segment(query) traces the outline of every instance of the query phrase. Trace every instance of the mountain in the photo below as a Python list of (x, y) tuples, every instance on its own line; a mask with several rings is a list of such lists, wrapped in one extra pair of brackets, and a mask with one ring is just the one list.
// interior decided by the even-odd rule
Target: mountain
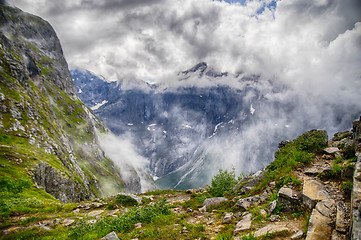
[(71, 202), (123, 192), (139, 192), (153, 185), (152, 181), (145, 171), (134, 165), (130, 162), (111, 159), (113, 155), (108, 145), (104, 145), (107, 139), (112, 139), (113, 135), (81, 101), (78, 96), (62, 52), (61, 46), (56, 34), (49, 23), (38, 17), (24, 12), (17, 8), (0, 5), (0, 83), (0, 178), (5, 181), (25, 182), (30, 184), (29, 195), (39, 194), (51, 198), (49, 194), (63, 202)]
[[(258, 107), (265, 102), (265, 98), (256, 86), (259, 76), (246, 76), (239, 74), (233, 77), (242, 83), (243, 88), (234, 88), (216, 82), (223, 81), (228, 77), (228, 73), (218, 73), (205, 63), (201, 63), (188, 70), (179, 73), (177, 77), (180, 83), (196, 78), (201, 80), (205, 77), (214, 82), (204, 87), (196, 87), (196, 86), (169, 88), (160, 84), (150, 84), (139, 81), (127, 81), (109, 82), (85, 70), (70, 70), (80, 98), (87, 106), (93, 109), (95, 114), (116, 134), (130, 136), (138, 153), (149, 161), (149, 169), (152, 175), (158, 178), (157, 182), (161, 188), (172, 188), (183, 189), (203, 186), (208, 183), (219, 168), (228, 168), (232, 167), (230, 163), (223, 162), (225, 155), (223, 150), (234, 147), (230, 141), (237, 140), (240, 133), (250, 126), (258, 117)], [(241, 168), (246, 172), (254, 171), (263, 167), (265, 163), (253, 161), (252, 166), (245, 160)], [(273, 150), (259, 148), (263, 155)], [(220, 148), (224, 140), (230, 143)], [(275, 148), (278, 142), (274, 141), (270, 143)], [(268, 106), (273, 106), (275, 102), (269, 102)]]

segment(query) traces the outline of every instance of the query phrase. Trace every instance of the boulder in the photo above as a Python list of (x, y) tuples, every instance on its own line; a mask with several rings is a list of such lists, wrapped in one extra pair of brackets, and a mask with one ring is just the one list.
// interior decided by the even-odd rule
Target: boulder
[(87, 214), (88, 216), (92, 217), (97, 216), (103, 213), (105, 211), (103, 210), (94, 210), (96, 211), (92, 211)]
[(267, 211), (270, 216), (276, 208), (277, 206), (277, 200), (275, 200), (273, 201), (269, 204), (267, 210), (269, 211)]
[(334, 200), (332, 199), (325, 199), (318, 203), (317, 204), (315, 208), (318, 212), (322, 214), (322, 215), (331, 219), (333, 219), (335, 218), (336, 210), (336, 204)]
[(295, 240), (300, 239), (302, 238), (304, 234), (303, 231), (299, 230), (301, 231), (299, 231), (293, 235), (291, 236), (291, 240)]
[(281, 188), (278, 193), (278, 198), (277, 200), (278, 204), (283, 204), (288, 207), (291, 208), (295, 208), (297, 205), (297, 208), (300, 204), (300, 200), (302, 195), (297, 191), (290, 188), (284, 186), (284, 187)]
[(228, 199), (224, 197), (218, 197), (214, 198), (206, 199), (203, 204), (203, 207), (206, 207), (218, 205), (223, 202), (228, 201)]
[(224, 224), (228, 224), (231, 223), (234, 218), (234, 214), (232, 213), (226, 213), (222, 220), (223, 225)]
[(331, 237), (332, 229), (331, 224), (332, 226), (332, 221), (329, 217), (325, 216), (318, 211), (317, 209), (322, 209), (322, 207), (316, 207), (312, 212), (310, 219), (309, 224), (306, 240), (319, 240), (330, 239)]
[(236, 204), (235, 206), (239, 208), (244, 211), (249, 209), (252, 206), (256, 204), (256, 202), (261, 198), (257, 195), (253, 196), (247, 198), (239, 199)]
[(242, 220), (237, 223), (235, 228), (234, 231), (234, 232), (238, 232), (248, 230), (251, 228), (252, 222), (251, 217), (252, 219), (252, 215), (251, 213), (247, 213), (242, 219)]
[(110, 233), (104, 237), (99, 240), (119, 240), (119, 239), (115, 232), (114, 231)]
[(304, 181), (303, 188), (302, 198), (304, 205), (306, 205), (309, 209), (313, 209), (317, 202), (325, 199), (329, 198), (328, 194), (326, 192), (323, 184), (316, 180), (309, 180), (305, 179)]
[(284, 232), (288, 232), (290, 231), (287, 227), (280, 225), (268, 225), (258, 230), (254, 233), (254, 237), (258, 238), (259, 237), (269, 234)]
[(341, 151), (340, 150), (340, 149), (336, 147), (329, 147), (322, 150), (327, 154), (331, 154), (329, 155), (334, 154)]
[(246, 176), (241, 179), (236, 185), (233, 189), (233, 191), (237, 191), (241, 194), (246, 194), (250, 192), (254, 187), (258, 185), (264, 175), (264, 170), (260, 170), (251, 176)]

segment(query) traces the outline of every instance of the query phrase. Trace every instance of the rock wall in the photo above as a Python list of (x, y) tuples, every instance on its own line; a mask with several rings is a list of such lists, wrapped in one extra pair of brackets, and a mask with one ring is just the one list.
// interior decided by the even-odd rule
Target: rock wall
[(360, 121), (355, 121), (353, 124), (353, 139), (356, 146), (356, 154), (358, 157), (355, 166), (353, 181), (353, 185), (352, 198), (351, 202), (352, 204), (352, 239), (355, 240), (360, 240), (361, 238), (361, 118), (360, 116)]

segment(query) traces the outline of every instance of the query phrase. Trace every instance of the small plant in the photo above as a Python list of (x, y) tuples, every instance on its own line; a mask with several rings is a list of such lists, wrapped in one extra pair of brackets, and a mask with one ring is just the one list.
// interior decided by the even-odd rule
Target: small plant
[(224, 170), (220, 169), (218, 174), (214, 176), (211, 182), (211, 186), (207, 186), (207, 191), (213, 196), (218, 197), (222, 197), (226, 194), (224, 193), (227, 192), (232, 191), (234, 187), (237, 183), (238, 182), (235, 175), (235, 169), (231, 169), (233, 170), (229, 172), (227, 170), (223, 171)]
[(341, 188), (344, 191), (345, 195), (349, 197), (350, 199), (353, 188), (353, 183), (352, 179), (350, 179), (346, 180), (346, 181), (342, 183)]
[(138, 204), (138, 202), (136, 200), (129, 196), (120, 194), (118, 194), (114, 202), (116, 204), (120, 204), (126, 207), (135, 206), (139, 205)]

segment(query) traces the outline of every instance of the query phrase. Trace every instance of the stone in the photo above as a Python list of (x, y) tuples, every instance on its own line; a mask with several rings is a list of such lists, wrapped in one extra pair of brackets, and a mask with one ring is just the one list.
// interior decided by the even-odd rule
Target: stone
[(107, 216), (112, 216), (116, 215), (119, 211), (119, 209), (114, 209), (116, 210), (110, 210), (107, 214)]
[(272, 195), (272, 191), (271, 191), (270, 187), (267, 187), (263, 193), (261, 194), (260, 198), (260, 202), (264, 202), (266, 200)]
[(71, 219), (65, 219), (64, 218), (63, 223), (65, 226), (69, 226), (75, 222), (75, 220)]
[(287, 145), (288, 144), (292, 142), (293, 141), (288, 140), (284, 140), (282, 141), (278, 144), (278, 148), (280, 149)]
[(260, 213), (263, 217), (267, 217), (268, 214), (267, 213), (264, 209), (260, 209)]
[(200, 208), (199, 211), (199, 212), (204, 213), (208, 210), (207, 209), (205, 205), (204, 207)]
[(77, 215), (80, 213), (80, 209), (78, 208), (74, 210), (73, 209), (73, 213)]
[(137, 229), (142, 228), (142, 223), (137, 223), (133, 226)]
[(345, 217), (346, 215), (346, 213), (343, 207), (339, 205), (337, 206), (336, 223), (335, 230), (338, 232), (345, 234), (348, 232), (348, 222)]
[(332, 199), (326, 199), (316, 204), (316, 205), (315, 209), (324, 216), (329, 218), (331, 219), (335, 217), (336, 209), (336, 205), (334, 200)]
[(296, 232), (295, 234), (291, 236), (291, 240), (295, 240), (300, 239), (302, 238), (304, 234), (303, 231), (299, 230), (301, 231)]
[(267, 211), (270, 216), (276, 208), (277, 206), (277, 200), (275, 200), (271, 202), (268, 206)]
[(231, 223), (234, 218), (234, 214), (232, 213), (226, 213), (222, 220), (223, 225), (224, 224), (228, 224)]
[(103, 210), (94, 210), (96, 211), (92, 211), (87, 214), (88, 216), (92, 217), (97, 216), (103, 213), (105, 211)]
[(333, 230), (331, 237), (331, 240), (348, 240), (347, 236), (344, 234), (337, 232), (339, 231)]
[(234, 217), (237, 219), (241, 217), (242, 217), (243, 213), (242, 212), (238, 212), (234, 214)]
[(228, 199), (224, 197), (218, 197), (214, 198), (206, 199), (203, 204), (203, 207), (207, 207), (211, 206), (218, 205), (223, 202), (226, 201), (228, 201)]
[(248, 230), (251, 228), (252, 222), (252, 215), (253, 214), (249, 213), (243, 217), (242, 220), (237, 223), (235, 228), (234, 231), (234, 232), (238, 232)]
[(270, 220), (272, 222), (274, 222), (278, 220), (279, 218), (280, 220), (280, 216), (278, 215), (271, 215)]
[(302, 195), (299, 192), (292, 189), (284, 186), (279, 190), (278, 195), (277, 204), (283, 204), (287, 207), (292, 209), (299, 206), (300, 204), (300, 200)]
[(261, 180), (264, 175), (264, 171), (262, 169), (251, 176), (246, 176), (241, 179), (236, 185), (233, 189), (235, 192), (239, 192), (239, 194), (246, 194), (250, 192)]
[(257, 195), (253, 196), (247, 198), (239, 199), (236, 204), (235, 206), (241, 209), (242, 210), (247, 210), (251, 207), (256, 204), (256, 203), (259, 199), (260, 197)]
[(254, 233), (254, 237), (258, 238), (259, 237), (269, 234), (276, 233), (284, 232), (288, 232), (290, 231), (287, 227), (280, 225), (268, 225), (258, 230)]
[(304, 173), (307, 175), (312, 176), (316, 176), (319, 172), (320, 171), (316, 168), (308, 168), (304, 170)]
[(309, 209), (313, 209), (317, 202), (325, 199), (329, 198), (328, 194), (327, 194), (323, 185), (323, 184), (316, 180), (309, 180), (305, 179), (304, 181), (303, 188), (302, 198), (304, 205), (306, 205)]
[(116, 233), (114, 231), (110, 233), (104, 237), (99, 240), (119, 240), (119, 239)]
[(331, 237), (331, 233), (332, 229), (331, 224), (331, 219), (322, 215), (318, 210), (314, 209), (313, 210), (310, 219), (307, 234), (306, 240), (319, 240), (330, 239)]
[(334, 154), (341, 151), (340, 150), (340, 149), (336, 147), (329, 147), (322, 150), (324, 151), (324, 152), (328, 154)]

